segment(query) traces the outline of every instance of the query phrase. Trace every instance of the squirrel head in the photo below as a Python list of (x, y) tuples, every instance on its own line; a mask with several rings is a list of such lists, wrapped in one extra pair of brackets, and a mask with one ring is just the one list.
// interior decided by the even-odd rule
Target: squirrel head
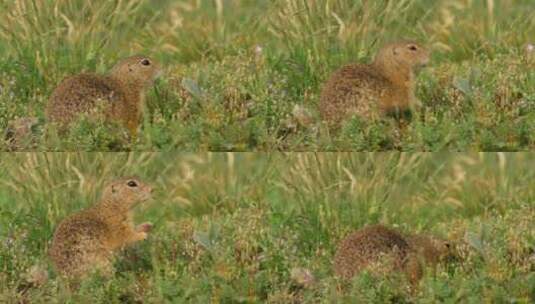
[(394, 64), (407, 67), (411, 69), (421, 67), (427, 65), (430, 59), (430, 52), (425, 48), (419, 44), (413, 41), (401, 41), (386, 45), (379, 51), (376, 57), (376, 62), (381, 61), (387, 61), (382, 64)]
[(116, 79), (124, 83), (131, 84), (143, 88), (151, 86), (154, 82), (154, 80), (161, 75), (161, 65), (147, 56), (131, 56), (120, 61), (111, 69), (111, 76)]
[(424, 234), (420, 234), (409, 237), (409, 242), (413, 248), (421, 253), (427, 262), (434, 264), (440, 262), (447, 262), (455, 258), (456, 254), (455, 251), (456, 251), (454, 243), (448, 240), (445, 240), (437, 237)]
[(144, 183), (137, 177), (125, 177), (114, 181), (105, 188), (102, 199), (102, 202), (120, 210), (128, 211), (139, 203), (143, 202), (151, 198), (152, 192), (153, 191), (152, 187)]
[(449, 240), (445, 240), (437, 238), (433, 238), (432, 241), (434, 244), (435, 249), (437, 252), (439, 256), (438, 256), (440, 261), (448, 261), (456, 256), (455, 249), (455, 244)]

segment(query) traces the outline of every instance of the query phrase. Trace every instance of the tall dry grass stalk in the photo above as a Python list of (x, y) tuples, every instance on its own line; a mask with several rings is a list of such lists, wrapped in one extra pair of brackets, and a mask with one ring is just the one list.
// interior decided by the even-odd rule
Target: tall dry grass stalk
[(416, 173), (433, 167), (426, 167), (431, 155), (418, 153), (414, 154), (386, 153), (331, 153), (309, 154), (290, 154), (288, 169), (282, 173), (278, 186), (283, 190), (285, 200), (297, 202), (293, 206), (298, 214), (307, 214), (314, 225), (319, 225), (326, 235), (340, 234), (339, 228), (344, 227), (349, 228), (379, 221), (387, 223), (397, 220), (392, 218), (392, 214), (401, 209), (407, 204), (408, 197), (414, 193), (416, 185), (422, 182), (420, 177)]
[(343, 198), (342, 195), (351, 195), (355, 200), (357, 196), (362, 196), (366, 199), (373, 199), (379, 201), (383, 201), (403, 179), (413, 173), (415, 169), (421, 165), (424, 160), (430, 156), (425, 154), (373, 153), (362, 153), (311, 154), (310, 153), (291, 155), (291, 164), (284, 178), (285, 183), (281, 185), (286, 191), (299, 193), (303, 196), (320, 200), (336, 201)]
[(266, 184), (257, 184), (261, 181), (266, 181), (278, 169), (278, 165), (272, 167), (274, 156), (260, 156), (253, 154), (243, 154), (239, 155), (219, 153), (174, 153), (6, 153), (2, 158), (2, 167), (5, 171), (0, 174), (0, 188), (7, 189), (20, 202), (19, 207), (26, 210), (40, 210), (44, 207), (54, 221), (71, 211), (92, 203), (97, 199), (106, 183), (118, 177), (135, 175), (153, 186), (155, 190), (154, 200), (157, 207), (155, 212), (165, 215), (166, 210), (170, 210), (198, 215), (236, 207), (246, 202), (245, 197), (252, 198), (258, 203), (263, 203)]
[(0, 37), (5, 45), (9, 46), (6, 50), (7, 54), (34, 61), (41, 75), (49, 75), (60, 59), (69, 59), (67, 67), (71, 66), (78, 67), (81, 62), (91, 61), (102, 62), (103, 48), (136, 47), (130, 44), (133, 36), (140, 34), (144, 26), (141, 20), (150, 17), (143, 9), (149, 1), (143, 0), (115, 1), (35, 1), (31, 0), (9, 1), (1, 0), (0, 5), (1, 9), (0, 14)]

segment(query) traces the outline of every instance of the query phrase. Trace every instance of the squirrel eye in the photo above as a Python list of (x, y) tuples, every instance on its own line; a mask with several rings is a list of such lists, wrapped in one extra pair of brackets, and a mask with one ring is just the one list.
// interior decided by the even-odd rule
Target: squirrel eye
[(137, 187), (137, 183), (134, 181), (130, 181), (126, 184), (130, 187)]
[(417, 46), (413, 45), (409, 45), (409, 50), (413, 51), (417, 51), (418, 50)]
[(149, 62), (151, 61), (147, 59), (143, 59), (141, 62), (142, 65), (148, 66), (152, 63)]

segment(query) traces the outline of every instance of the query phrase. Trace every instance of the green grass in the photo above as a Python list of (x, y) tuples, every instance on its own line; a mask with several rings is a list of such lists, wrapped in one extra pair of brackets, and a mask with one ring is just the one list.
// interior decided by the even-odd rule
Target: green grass
[[(530, 0), (474, 1), (452, 0), (353, 1), (347, 0), (207, 1), (134, 0), (124, 1), (24, 1), (0, 1), (0, 130), (17, 117), (33, 116), (41, 118), (41, 131), (33, 143), (20, 148), (38, 150), (123, 150), (146, 151), (179, 149), (183, 151), (216, 150), (250, 151), (257, 150), (409, 150), (413, 151), (460, 150), (529, 150), (535, 148), (535, 54), (527, 54), (524, 45), (535, 42), (535, 3)], [(389, 120), (366, 125), (350, 120), (339, 134), (329, 134), (318, 118), (317, 105), (321, 85), (333, 70), (346, 63), (369, 61), (379, 46), (387, 40), (411, 38), (424, 42), (433, 52), (432, 63), (418, 78), (418, 97), (422, 102), (411, 125), (399, 135)], [(104, 73), (121, 57), (145, 52), (165, 65), (164, 76), (149, 94), (141, 134), (136, 142), (125, 141), (113, 127), (88, 125), (83, 122), (66, 138), (59, 138), (47, 127), (43, 112), (48, 97), (55, 86), (66, 76), (83, 71)], [(301, 125), (292, 113), (296, 106), (306, 109), (314, 121), (310, 124)]]
[[(460, 303), (530, 303), (535, 299), (535, 215), (534, 154), (468, 154), (444, 153), (400, 154), (396, 153), (336, 154), (271, 154), (101, 153), (49, 153), (18, 154), (7, 153), (0, 159), (0, 213), (0, 302), (63, 303), (242, 303), (341, 303), (345, 302)], [(135, 174), (156, 188), (155, 198), (136, 210), (136, 222), (151, 221), (156, 226), (149, 239), (120, 253), (116, 263), (117, 274), (107, 281), (93, 277), (84, 282), (79, 290), (70, 291), (52, 270), (46, 256), (54, 228), (66, 215), (94, 203), (106, 182), (114, 177)], [(455, 240), (461, 251), (462, 261), (439, 268), (436, 274), (427, 273), (417, 289), (411, 293), (403, 280), (395, 276), (383, 278), (363, 274), (345, 286), (332, 273), (332, 260), (337, 242), (353, 229), (378, 222), (412, 232), (425, 232)], [(309, 288), (300, 288), (290, 277), (291, 270), (299, 267), (311, 270), (317, 283)], [(49, 280), (39, 287), (27, 288), (27, 274), (35, 264), (49, 271)]]

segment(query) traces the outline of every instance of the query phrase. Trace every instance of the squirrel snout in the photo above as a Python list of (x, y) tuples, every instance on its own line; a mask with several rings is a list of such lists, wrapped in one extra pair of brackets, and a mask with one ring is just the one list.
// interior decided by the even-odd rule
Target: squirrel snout
[(430, 63), (430, 56), (428, 55), (426, 56), (421, 60), (420, 65), (420, 66), (425, 67)]
[(161, 78), (163, 74), (163, 71), (160, 67), (155, 74), (153, 79), (155, 80)]
[(146, 190), (147, 196), (151, 197), (154, 191), (153, 187), (149, 186), (147, 186)]

